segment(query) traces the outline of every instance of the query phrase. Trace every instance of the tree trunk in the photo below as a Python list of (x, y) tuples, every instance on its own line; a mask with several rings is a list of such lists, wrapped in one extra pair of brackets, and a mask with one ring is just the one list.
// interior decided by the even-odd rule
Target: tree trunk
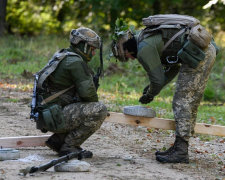
[(0, 0), (0, 36), (1, 36), (5, 33), (6, 27), (6, 20), (5, 22), (6, 12), (7, 0)]

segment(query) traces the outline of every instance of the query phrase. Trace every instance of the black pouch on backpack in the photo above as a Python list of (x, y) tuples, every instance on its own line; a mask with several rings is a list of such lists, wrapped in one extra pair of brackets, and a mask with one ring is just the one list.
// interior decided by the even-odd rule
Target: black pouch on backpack
[(192, 43), (192, 42), (188, 40), (184, 45), (182, 49), (178, 52), (177, 56), (181, 59), (183, 63), (188, 64), (190, 67), (195, 68), (198, 66), (201, 61), (205, 59), (205, 52), (196, 45)]

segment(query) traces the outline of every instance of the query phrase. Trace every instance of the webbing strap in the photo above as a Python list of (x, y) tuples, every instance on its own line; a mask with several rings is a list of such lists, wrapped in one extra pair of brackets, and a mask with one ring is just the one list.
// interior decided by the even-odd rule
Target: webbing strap
[(166, 44), (164, 46), (162, 52), (165, 50), (166, 50), (167, 47), (180, 35), (186, 31), (186, 28), (185, 28), (181, 30), (176, 33), (172, 38), (168, 40)]
[(55, 99), (70, 89), (73, 89), (71, 88), (75, 87), (75, 85), (73, 85), (68, 88), (60, 91), (54, 94), (43, 100), (40, 104), (43, 105), (47, 104), (49, 102)]
[[(53, 57), (49, 62), (52, 62), (47, 66), (45, 67), (46, 71), (40, 76), (38, 81), (37, 88), (42, 89), (42, 85), (43, 83), (52, 72), (56, 69), (58, 65), (61, 61), (62, 60), (67, 56), (71, 55), (80, 57), (80, 58), (82, 57), (77, 54), (72, 52), (61, 52), (62, 50), (59, 51), (59, 52), (55, 53)], [(58, 60), (53, 60), (56, 59)], [(47, 67), (50, 66), (49, 68)]]
[(49, 75), (56, 69), (60, 61), (59, 59), (58, 61), (56, 61), (52, 62), (52, 63), (51, 67), (46, 70), (40, 77), (38, 82), (38, 86), (37, 87), (41, 89), (42, 87), (43, 82), (44, 82)]

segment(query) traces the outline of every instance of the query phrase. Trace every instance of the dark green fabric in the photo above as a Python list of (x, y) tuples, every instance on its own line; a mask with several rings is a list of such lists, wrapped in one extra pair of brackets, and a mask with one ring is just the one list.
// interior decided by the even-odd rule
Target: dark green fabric
[(54, 104), (43, 110), (41, 116), (42, 116), (43, 126), (40, 128), (42, 129), (44, 128), (46, 130), (56, 132), (64, 132), (65, 130), (65, 123), (63, 119), (63, 116), (62, 107), (56, 104)]
[[(51, 113), (50, 109), (48, 108), (44, 109), (41, 113), (42, 117), (41, 122), (42, 120), (42, 126), (37, 126), (38, 129), (43, 129), (47, 130), (52, 131), (56, 130), (56, 125)], [(39, 123), (38, 121), (37, 123)]]
[(179, 58), (182, 59), (182, 62), (189, 65), (190, 67), (195, 68), (199, 65), (200, 61), (199, 61), (192, 56), (183, 49), (181, 49), (178, 53)]
[(169, 82), (173, 80), (178, 73), (180, 69), (181, 65), (180, 64), (176, 64), (170, 67), (169, 68), (165, 73), (166, 79), (165, 85), (169, 83)]
[[(81, 42), (80, 43), (76, 45), (77, 46), (71, 44), (70, 46), (70, 50), (76, 53), (78, 53), (82, 58), (85, 62), (89, 62), (90, 61), (92, 57), (92, 52), (88, 49), (92, 48), (88, 45), (87, 46), (87, 53), (89, 52), (89, 54), (86, 54), (85, 55), (84, 51), (85, 43)], [(84, 54), (79, 54), (80, 53), (75, 49), (79, 49), (82, 53), (83, 51)]]
[[(53, 103), (62, 104), (60, 105), (64, 106), (70, 102), (69, 100), (65, 100), (64, 102), (63, 98), (59, 98), (67, 95), (65, 94), (69, 94), (71, 95), (67, 98), (70, 98), (72, 103), (72, 97), (70, 97), (76, 95), (80, 98), (82, 102), (97, 102), (98, 98), (96, 90), (93, 81), (92, 72), (85, 61), (82, 59), (76, 56), (67, 56), (66, 58), (62, 60), (55, 71), (51, 74), (49, 78), (48, 83), (49, 86), (52, 91), (57, 92), (61, 90), (63, 90), (73, 85), (75, 85), (75, 87), (59, 97), (52, 102)], [(77, 53), (71, 48), (67, 49), (69, 52), (73, 52)], [(47, 96), (45, 96), (45, 98), (51, 95), (50, 94)]]
[[(184, 32), (183, 34), (180, 35), (174, 39), (164, 51), (161, 57), (161, 60), (163, 60), (168, 56), (177, 56), (178, 49), (179, 51), (182, 47), (183, 42), (186, 36)], [(165, 44), (177, 33), (181, 31), (181, 29), (173, 28), (169, 29), (171, 28), (168, 28), (160, 30), (162, 31), (162, 38)], [(167, 63), (165, 60), (163, 63)]]
[[(164, 68), (164, 67), (161, 62), (161, 59), (160, 59), (164, 43), (162, 39), (162, 35), (158, 34), (147, 38), (140, 42), (138, 46), (138, 54), (137, 56), (138, 60), (146, 71), (149, 77), (150, 83), (150, 87), (147, 93), (151, 96), (156, 96), (166, 84), (170, 81), (175, 77), (179, 70), (178, 66), (176, 70), (177, 71), (170, 71), (170, 73), (165, 73)], [(178, 65), (173, 65), (176, 66)], [(176, 68), (172, 69), (173, 70)]]
[(199, 65), (200, 61), (204, 60), (205, 58), (205, 54), (203, 50), (202, 50), (197, 46), (190, 41), (187, 41), (183, 47), (178, 53), (178, 57), (183, 61), (181, 62), (188, 64), (190, 67), (195, 68)]

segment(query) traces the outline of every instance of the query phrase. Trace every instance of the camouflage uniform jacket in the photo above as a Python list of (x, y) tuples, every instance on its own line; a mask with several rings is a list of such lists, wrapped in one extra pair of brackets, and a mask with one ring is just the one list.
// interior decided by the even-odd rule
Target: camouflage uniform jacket
[[(60, 96), (51, 102), (52, 103), (60, 104), (60, 105), (64, 106), (68, 104), (70, 104), (77, 101), (86, 102), (97, 102), (98, 98), (96, 90), (93, 81), (93, 71), (88, 67), (87, 62), (84, 57), (83, 58), (80, 54), (80, 57), (76, 56), (68, 56), (62, 60), (56, 69), (49, 77), (47, 82), (50, 92), (51, 93), (46, 93), (45, 98), (55, 93), (65, 89), (74, 85), (75, 87)], [(66, 49), (67, 51), (72, 52), (79, 54), (72, 46), (70, 48)]]
[(162, 62), (161, 58), (163, 46), (164, 46), (164, 42), (161, 34), (157, 34), (149, 37), (141, 41), (138, 45), (138, 51), (137, 58), (138, 60), (146, 71), (149, 77), (150, 82), (150, 92), (147, 92), (153, 97), (157, 95), (165, 85), (173, 79), (179, 71), (179, 64), (175, 64), (171, 66), (169, 71), (165, 71), (166, 65), (163, 65)]

